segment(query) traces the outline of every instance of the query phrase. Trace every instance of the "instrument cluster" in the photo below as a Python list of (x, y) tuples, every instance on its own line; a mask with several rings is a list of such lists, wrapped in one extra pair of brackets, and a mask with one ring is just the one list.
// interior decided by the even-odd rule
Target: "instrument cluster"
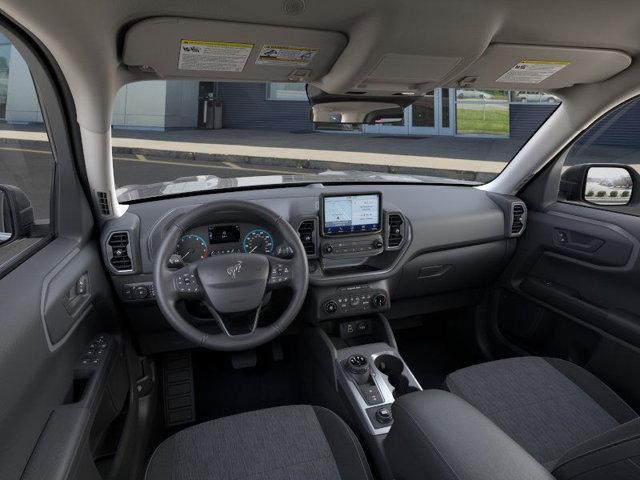
[(278, 254), (279, 250), (273, 235), (270, 231), (255, 225), (245, 224), (236, 224), (232, 225), (213, 225), (194, 228), (190, 230), (181, 237), (176, 246), (175, 255), (179, 256), (182, 263), (191, 263), (212, 256), (234, 253), (255, 253), (269, 255)]

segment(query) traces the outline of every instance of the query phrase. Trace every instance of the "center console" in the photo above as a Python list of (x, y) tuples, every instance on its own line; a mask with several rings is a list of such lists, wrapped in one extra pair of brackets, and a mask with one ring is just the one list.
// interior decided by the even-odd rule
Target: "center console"
[(318, 381), (323, 378), (329, 379), (329, 384), (322, 384), (312, 392), (312, 396), (325, 399), (325, 404), (336, 411), (343, 412), (346, 418), (352, 419), (352, 427), (361, 434), (361, 438), (370, 448), (382, 479), (389, 480), (393, 478), (384, 451), (384, 440), (395, 422), (391, 407), (397, 400), (410, 393), (422, 391), (421, 386), (400, 354), (392, 331), (388, 321), (384, 315), (378, 313), (329, 322), (321, 322), (305, 331), (304, 343), (308, 357), (313, 363), (314, 378)]
[(391, 406), (396, 399), (408, 393), (423, 390), (398, 352), (385, 343), (374, 343), (360, 346), (341, 349), (337, 351), (337, 359), (338, 383), (344, 394), (370, 435), (380, 435), (388, 433), (393, 421)]

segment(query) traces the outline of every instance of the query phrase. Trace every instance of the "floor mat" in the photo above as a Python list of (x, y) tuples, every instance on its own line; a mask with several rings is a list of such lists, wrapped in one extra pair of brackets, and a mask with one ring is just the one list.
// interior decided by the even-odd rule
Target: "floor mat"
[(445, 312), (447, 313), (426, 316), (420, 319), (420, 326), (394, 331), (400, 353), (418, 381), (424, 389), (437, 388), (442, 388), (447, 375), (456, 370), (484, 361), (483, 357), (458, 335), (455, 322), (460, 321), (458, 313)]
[(277, 406), (304, 403), (304, 393), (299, 380), (296, 346), (282, 341), (283, 360), (274, 362), (270, 346), (258, 350), (258, 361), (255, 367), (236, 370), (232, 367), (230, 354), (206, 351), (199, 351), (194, 354), (194, 386), (196, 398), (196, 413), (199, 422), (244, 412)]

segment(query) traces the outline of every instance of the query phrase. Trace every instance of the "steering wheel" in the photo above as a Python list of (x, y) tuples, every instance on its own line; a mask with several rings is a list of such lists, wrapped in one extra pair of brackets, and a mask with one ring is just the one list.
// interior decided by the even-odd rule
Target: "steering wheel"
[[(250, 349), (265, 343), (280, 335), (295, 318), (303, 304), (308, 286), (308, 265), (304, 248), (297, 233), (286, 220), (267, 208), (245, 201), (215, 201), (197, 207), (173, 220), (160, 245), (154, 261), (154, 272), (153, 277), (158, 305), (167, 320), (179, 333), (199, 346), (219, 351), (233, 351)], [(169, 260), (180, 238), (190, 228), (210, 223), (237, 222), (239, 219), (260, 225), (277, 233), (280, 238), (290, 246), (293, 254), (286, 259), (257, 253), (239, 253), (209, 257), (177, 269), (170, 267)], [(202, 300), (223, 333), (207, 333), (197, 328), (184, 318), (177, 307), (181, 300)], [(260, 311), (266, 295), (270, 292), (285, 287), (291, 288), (292, 293), (288, 306), (277, 320), (267, 326), (258, 326)]]

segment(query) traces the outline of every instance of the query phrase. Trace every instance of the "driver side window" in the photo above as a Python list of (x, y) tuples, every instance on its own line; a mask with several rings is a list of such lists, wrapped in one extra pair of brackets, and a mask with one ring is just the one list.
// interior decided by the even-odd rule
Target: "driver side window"
[(55, 169), (55, 163), (33, 81), (27, 64), (17, 49), (6, 36), (0, 33), (0, 276), (8, 264), (15, 261), (21, 254), (35, 250), (52, 232), (52, 205)]

